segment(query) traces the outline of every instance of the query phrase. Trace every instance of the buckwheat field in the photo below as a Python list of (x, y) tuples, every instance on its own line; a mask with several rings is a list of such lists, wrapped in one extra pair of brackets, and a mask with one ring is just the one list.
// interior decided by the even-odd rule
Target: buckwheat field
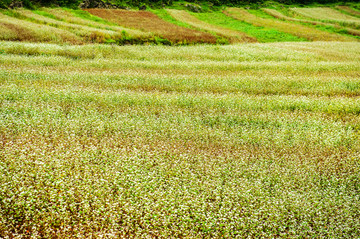
[(16, 42), (0, 42), (0, 236), (6, 238), (130, 238), (180, 238), (241, 237), (358, 238), (360, 234), (360, 44), (356, 42), (317, 42), (253, 43), (238, 45), (146, 46), (83, 45), (79, 46)]

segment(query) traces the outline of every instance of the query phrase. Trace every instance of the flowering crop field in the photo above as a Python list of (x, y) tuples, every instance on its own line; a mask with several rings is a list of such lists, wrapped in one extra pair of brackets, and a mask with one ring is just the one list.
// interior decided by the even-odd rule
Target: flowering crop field
[(239, 45), (145, 46), (86, 45), (74, 46), (38, 43), (0, 42), (0, 238), (117, 238), (121, 237), (158, 238), (263, 237), (310, 238), (360, 238), (360, 42), (312, 42), (252, 43)]

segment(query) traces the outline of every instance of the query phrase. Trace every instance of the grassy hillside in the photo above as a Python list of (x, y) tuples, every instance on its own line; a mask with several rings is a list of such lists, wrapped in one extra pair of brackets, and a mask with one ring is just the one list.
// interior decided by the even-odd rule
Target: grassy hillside
[(175, 9), (162, 9), (147, 11), (124, 10), (114, 9), (97, 9), (75, 10), (63, 8), (39, 8), (35, 10), (28, 10), (20, 8), (11, 10), (0, 10), (0, 25), (2, 29), (0, 33), (0, 40), (59, 43), (76, 44), (100, 43), (121, 45), (128, 44), (155, 44), (176, 45), (201, 44), (227, 44), (257, 42), (321, 41), (360, 41), (360, 30), (357, 26), (359, 17), (354, 15), (355, 10), (349, 12), (350, 7), (342, 6), (335, 8), (322, 7), (312, 8), (287, 8), (277, 5), (272, 8), (257, 9), (231, 8), (226, 8), (219, 10), (196, 13), (185, 10), (183, 4)]
[(322, 42), (254, 44), (219, 46), (204, 45), (187, 47), (90, 45), (78, 46), (7, 42), (0, 42), (0, 236), (5, 238), (28, 237), (62, 238), (77, 237), (189, 237), (193, 238), (214, 237), (295, 237), (355, 238), (360, 236), (360, 166), (359, 162), (360, 142), (360, 79), (360, 44), (355, 42)]

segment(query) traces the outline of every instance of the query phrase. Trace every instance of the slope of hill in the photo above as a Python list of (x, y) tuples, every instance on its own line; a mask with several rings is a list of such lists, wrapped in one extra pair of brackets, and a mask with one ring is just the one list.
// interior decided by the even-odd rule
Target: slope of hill
[[(297, 13), (304, 12), (315, 14), (325, 12), (333, 13), (322, 19), (314, 20), (307, 15), (310, 19), (297, 18), (285, 15), (274, 9), (252, 10), (241, 8), (225, 8), (222, 12), (218, 10), (201, 13), (190, 12), (185, 10), (171, 9), (160, 11), (143, 11), (112, 9), (96, 9), (76, 10), (57, 8), (39, 8), (35, 10), (27, 10), (18, 8), (11, 10), (0, 10), (0, 24), (3, 29), (0, 33), (0, 39), (7, 40), (38, 42), (44, 42), (80, 44), (93, 43), (122, 44), (164, 44), (168, 45), (201, 44), (256, 42), (291, 41), (358, 41), (360, 33), (356, 26), (359, 18), (349, 15), (334, 9), (324, 8), (288, 8), (287, 12), (292, 11)], [(346, 24), (342, 22), (339, 17), (346, 19)]]

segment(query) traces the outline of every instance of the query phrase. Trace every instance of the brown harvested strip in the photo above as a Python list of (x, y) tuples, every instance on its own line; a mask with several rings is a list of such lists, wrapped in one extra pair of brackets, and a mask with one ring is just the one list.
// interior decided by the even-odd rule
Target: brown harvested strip
[(81, 44), (83, 43), (80, 38), (73, 34), (69, 32), (49, 26), (35, 23), (11, 17), (5, 15), (0, 13), (0, 24), (8, 31), (4, 32), (0, 31), (0, 39), (5, 40), (27, 41), (30, 42), (53, 42), (62, 43)]
[(354, 39), (349, 37), (323, 31), (309, 27), (297, 24), (279, 21), (271, 19), (266, 19), (258, 17), (250, 13), (243, 9), (237, 8), (228, 8), (223, 12), (227, 15), (236, 19), (258, 26), (270, 28), (287, 33), (300, 37), (313, 41), (354, 41)]
[(357, 11), (347, 6), (337, 6), (335, 7), (341, 10), (345, 11), (351, 14), (356, 16), (360, 16), (360, 11)]
[(85, 9), (90, 13), (97, 16), (125, 27), (139, 29), (147, 32), (151, 32), (161, 37), (165, 38), (174, 43), (216, 43), (216, 37), (208, 33), (202, 32), (196, 30), (178, 26), (174, 24), (167, 22), (160, 18), (156, 15), (150, 12), (144, 11), (132, 11), (113, 9)]
[(338, 29), (342, 29), (346, 30), (348, 34), (356, 36), (360, 36), (360, 31), (354, 29), (341, 27), (340, 25), (330, 23), (326, 23), (312, 20), (298, 19), (290, 17), (287, 16), (276, 10), (272, 9), (266, 9), (266, 8), (261, 10), (272, 16), (279, 19), (289, 21), (299, 22), (304, 23), (308, 23), (313, 25), (330, 26)]
[(200, 20), (187, 12), (183, 10), (167, 9), (171, 16), (178, 20), (186, 23), (194, 27), (207, 31), (216, 33), (216, 34), (226, 38), (230, 40), (230, 42), (234, 43), (239, 42), (257, 42), (256, 38), (251, 37), (244, 33), (226, 28), (213, 25)]

